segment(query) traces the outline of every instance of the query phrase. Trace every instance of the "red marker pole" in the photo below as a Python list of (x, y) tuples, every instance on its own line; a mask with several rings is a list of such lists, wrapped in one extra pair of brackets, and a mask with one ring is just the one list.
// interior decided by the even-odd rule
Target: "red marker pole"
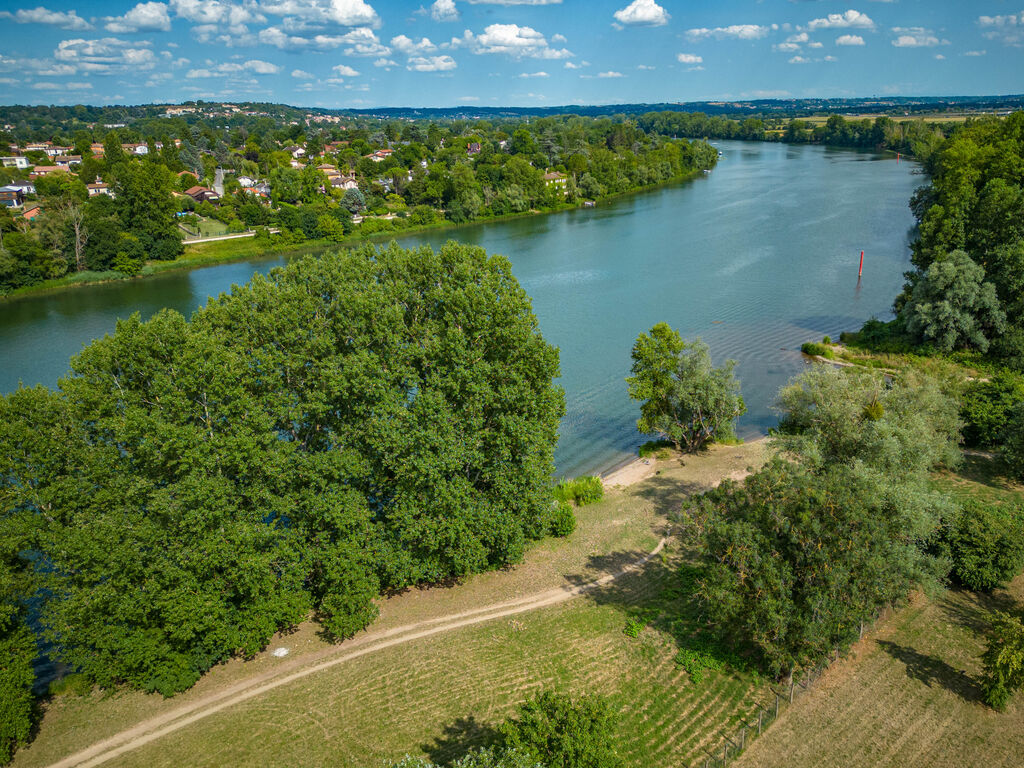
[(860, 280), (863, 271), (864, 251), (862, 250), (860, 254), (860, 263), (858, 275), (858, 279)]

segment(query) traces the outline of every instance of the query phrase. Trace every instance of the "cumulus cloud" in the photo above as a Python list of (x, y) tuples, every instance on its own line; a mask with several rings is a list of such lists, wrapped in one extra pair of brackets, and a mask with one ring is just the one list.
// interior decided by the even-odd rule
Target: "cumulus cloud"
[(826, 17), (815, 19), (809, 22), (807, 26), (809, 30), (836, 28), (850, 28), (875, 29), (875, 22), (866, 15), (856, 10), (851, 9), (841, 14), (830, 14)]
[(280, 67), (272, 63), (253, 59), (242, 63), (234, 62), (215, 63), (210, 61), (206, 62), (206, 67), (191, 70), (186, 73), (186, 79), (208, 78), (222, 76), (238, 76), (254, 74), (259, 75), (275, 74), (280, 71)]
[(430, 9), (430, 15), (435, 21), (442, 22), (455, 21), (459, 19), (459, 13), (455, 5), (454, 0), (435, 0)]
[(563, 59), (572, 57), (572, 53), (565, 48), (557, 49), (550, 46), (545, 36), (531, 27), (514, 24), (493, 24), (486, 27), (483, 33), (476, 35), (466, 29), (463, 38), (454, 38), (451, 44), (455, 46), (466, 45), (476, 54), (504, 54), (516, 58), (525, 57), (547, 59)]
[(549, 77), (549, 73), (542, 71), (530, 73), (521, 73), (518, 77), (526, 79), (527, 78), (545, 78)]
[(778, 51), (787, 52), (797, 52), (801, 50), (801, 46), (797, 43), (786, 42), (773, 45), (773, 49)]
[(309, 23), (334, 24), (345, 26), (379, 26), (380, 18), (372, 6), (362, 0), (264, 0), (260, 5), (261, 10), (274, 15), (299, 19)]
[(524, 5), (531, 6), (538, 6), (556, 4), (560, 4), (563, 0), (466, 0), (471, 4), (486, 4), (506, 6)]
[(846, 34), (838, 37), (835, 42), (838, 46), (864, 46), (865, 44), (864, 38), (858, 35)]
[(409, 59), (406, 68), (411, 71), (426, 72), (449, 71), (456, 69), (457, 65), (456, 61), (449, 55), (438, 55), (440, 56), (420, 57), (414, 57)]
[(1008, 45), (1019, 45), (1024, 44), (1024, 11), (1018, 14), (987, 16), (980, 16), (977, 22), (986, 38), (996, 40)]
[(725, 27), (707, 28), (694, 28), (687, 30), (686, 34), (689, 39), (694, 41), (711, 38), (720, 39), (730, 38), (748, 40), (763, 38), (771, 31), (771, 27), (748, 24), (742, 24)]
[(691, 64), (700, 64), (704, 62), (702, 56), (686, 53), (680, 53), (677, 55), (677, 59), (680, 63)]
[(983, 50), (974, 50), (970, 51), (966, 51), (963, 55), (969, 57), (978, 57), (986, 55), (987, 51)]
[(616, 21), (622, 25), (647, 26), (661, 26), (667, 24), (671, 17), (665, 9), (653, 0), (634, 0), (629, 5), (617, 11), (613, 15)]
[(271, 26), (259, 31), (257, 38), (260, 43), (273, 46), (283, 50), (298, 50), (306, 48), (321, 50), (334, 49), (351, 42), (351, 38), (347, 35), (327, 35), (321, 34), (308, 37), (288, 34), (279, 27)]
[(60, 41), (54, 52), (54, 58), (58, 61), (75, 66), (79, 71), (106, 74), (128, 70), (138, 71), (151, 69), (155, 66), (157, 58), (147, 41), (131, 42), (111, 37), (89, 40), (79, 38)]
[(397, 66), (397, 62), (385, 57), (383, 57), (378, 59), (373, 62), (373, 66), (379, 68), (388, 68)]
[(296, 69), (291, 72), (291, 78), (307, 80), (315, 79), (314, 75), (310, 73), (300, 69)]
[(32, 23), (53, 26), (67, 30), (85, 30), (92, 29), (92, 25), (82, 18), (73, 10), (67, 12), (53, 11), (41, 6), (31, 9), (20, 8), (15, 12), (4, 11), (0, 12), (0, 19), (8, 19), (20, 24)]
[(416, 41), (403, 34), (395, 37), (391, 39), (390, 44), (391, 48), (401, 53), (409, 56), (420, 55), (427, 53), (431, 53), (437, 50), (437, 46), (428, 39), (424, 37)]
[(138, 4), (122, 16), (118, 17), (106, 17), (105, 29), (110, 32), (121, 34), (142, 31), (169, 31), (171, 27), (167, 4), (160, 2), (146, 2)]
[(265, 22), (266, 18), (253, 2), (235, 3), (228, 0), (170, 0), (170, 4), (177, 16), (199, 25), (223, 25), (230, 28), (238, 29), (248, 24)]
[(896, 47), (930, 47), (949, 44), (949, 40), (941, 40), (936, 36), (932, 30), (921, 27), (912, 27), (908, 28), (900, 27), (894, 27), (892, 31), (898, 36), (892, 41), (892, 45)]
[(789, 59), (787, 63), (796, 64), (800, 64), (809, 63), (810, 60), (802, 56), (797, 55)]
[(609, 79), (620, 78), (625, 77), (621, 72), (613, 71), (606, 71), (598, 73), (597, 78)]
[(339, 76), (346, 77), (355, 77), (361, 75), (358, 71), (347, 65), (343, 64), (333, 66), (331, 70)]

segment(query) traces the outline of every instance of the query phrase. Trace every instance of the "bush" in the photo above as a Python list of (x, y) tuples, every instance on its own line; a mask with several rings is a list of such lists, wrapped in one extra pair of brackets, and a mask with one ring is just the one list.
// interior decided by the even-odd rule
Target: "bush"
[(1006, 430), (1015, 405), (1024, 401), (1024, 376), (1008, 372), (1000, 372), (987, 381), (974, 381), (968, 385), (962, 397), (961, 415), (965, 423), (963, 434), (966, 445), (987, 447), (998, 445), (1003, 442)]
[(553, 493), (557, 500), (566, 502), (574, 501), (578, 506), (582, 506), (599, 501), (603, 498), (604, 492), (603, 485), (599, 477), (591, 476), (584, 476), (574, 479), (561, 481), (555, 488)]
[(638, 638), (645, 627), (645, 624), (640, 620), (636, 618), (628, 618), (623, 631), (626, 636), (632, 638)]
[(721, 658), (709, 647), (703, 644), (697, 644), (696, 646), (683, 648), (677, 653), (675, 661), (688, 675), (694, 684), (699, 684), (703, 682), (705, 670), (722, 671), (725, 665)]
[(975, 502), (971, 502), (965, 506), (955, 523), (949, 535), (950, 552), (953, 562), (953, 571), (960, 583), (973, 590), (987, 592), (1004, 585), (1014, 577), (1024, 566), (1024, 517), (1020, 508), (1009, 508)]
[(550, 534), (554, 536), (561, 537), (567, 536), (575, 530), (576, 524), (576, 520), (571, 506), (567, 501), (561, 500), (555, 502), (555, 509), (550, 523), (549, 530)]
[(93, 687), (91, 680), (85, 675), (81, 673), (73, 673), (54, 681), (50, 683), (48, 691), (51, 696), (71, 695), (78, 696), (84, 696), (89, 694)]
[(574, 701), (567, 696), (545, 691), (519, 706), (518, 718), (508, 720), (499, 727), (507, 748), (516, 748), (550, 768), (621, 768), (623, 762), (616, 750), (616, 712), (605, 699), (591, 696)]
[(832, 344), (832, 340), (830, 336), (826, 335), (825, 335), (822, 340), (822, 344), (828, 345)]
[(833, 350), (823, 344), (812, 342), (806, 342), (801, 347), (801, 351), (805, 354), (811, 356), (818, 356), (833, 360), (835, 356)]
[(1003, 457), (1010, 475), (1019, 480), (1024, 480), (1024, 403), (1018, 403), (1013, 407), (1009, 416), (1003, 436)]

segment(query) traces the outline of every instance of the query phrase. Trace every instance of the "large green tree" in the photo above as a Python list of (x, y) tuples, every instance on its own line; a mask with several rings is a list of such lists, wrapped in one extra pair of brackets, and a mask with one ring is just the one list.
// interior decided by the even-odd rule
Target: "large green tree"
[(998, 710), (1004, 710), (1014, 693), (1024, 685), (1024, 625), (1019, 617), (1003, 612), (998, 611), (993, 613), (987, 639), (986, 648), (982, 655), (982, 664), (984, 669), (983, 694), (986, 703)]
[(700, 339), (688, 344), (667, 323), (659, 323), (652, 327), (650, 333), (639, 336), (632, 350), (632, 376), (627, 378), (630, 397), (641, 402), (641, 416), (636, 423), (641, 432), (658, 434), (672, 441), (677, 449), (696, 450), (713, 440), (732, 436), (735, 420), (746, 411), (734, 373), (735, 361), (728, 361), (718, 369), (712, 366), (708, 347)]
[(191, 685), (204, 670), (231, 653), (254, 654), (277, 629), (298, 623), (313, 609), (331, 635), (348, 636), (373, 620), (378, 590), (456, 577), (518, 560), (527, 540), (547, 534), (557, 511), (551, 495), (552, 454), (564, 396), (551, 382), (558, 374), (558, 352), (542, 339), (528, 300), (506, 261), (451, 242), (439, 251), (370, 248), (298, 260), (212, 301), (188, 320), (168, 310), (143, 323), (136, 315), (76, 356), (58, 391), (24, 388), (0, 400), (0, 501), (11, 513), (3, 529), (27, 531), (24, 550), (39, 553), (23, 562), (47, 593), (40, 620), (60, 656), (106, 686), (119, 682), (168, 694)]

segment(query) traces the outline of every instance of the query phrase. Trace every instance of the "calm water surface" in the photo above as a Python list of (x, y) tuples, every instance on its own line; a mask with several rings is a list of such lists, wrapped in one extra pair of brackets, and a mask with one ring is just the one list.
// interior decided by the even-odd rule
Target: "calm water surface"
[[(637, 407), (625, 394), (632, 342), (656, 322), (667, 321), (687, 337), (701, 337), (710, 345), (715, 362), (735, 358), (749, 412), (740, 420), (741, 435), (762, 433), (777, 420), (770, 407), (777, 389), (805, 366), (799, 351), (800, 343), (855, 328), (871, 316), (886, 318), (909, 263), (908, 245), (914, 223), (906, 202), (923, 180), (914, 164), (887, 156), (816, 147), (719, 141), (723, 156), (714, 172), (684, 184), (624, 198), (603, 206), (402, 238), (402, 245), (439, 244), (452, 237), (508, 256), (518, 279), (532, 298), (544, 337), (559, 347), (567, 407), (556, 457), (559, 473), (569, 476), (604, 470), (629, 457), (644, 438), (636, 432)], [(188, 313), (215, 295), (285, 262), (282, 257), (216, 266), (125, 283), (87, 287), (0, 303), (0, 391), (9, 392), (20, 383), (53, 385), (68, 368), (68, 359), (91, 340), (112, 331), (117, 318), (140, 312), (146, 318), (164, 306)], [(857, 265), (860, 249), (866, 251), (864, 280), (858, 288)]]

